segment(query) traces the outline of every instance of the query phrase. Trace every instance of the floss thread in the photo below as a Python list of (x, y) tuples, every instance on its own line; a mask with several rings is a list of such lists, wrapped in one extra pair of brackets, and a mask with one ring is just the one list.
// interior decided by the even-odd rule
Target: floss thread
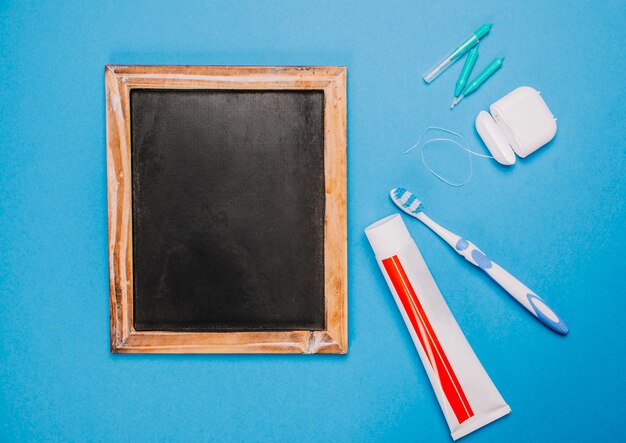
[[(438, 179), (451, 186), (456, 187), (460, 187), (468, 183), (473, 178), (473, 165), (472, 156), (474, 156), (493, 159), (494, 157), (476, 152), (469, 149), (469, 144), (465, 138), (460, 134), (454, 131), (444, 128), (436, 126), (429, 126), (421, 135), (416, 143), (402, 154), (407, 154), (421, 145), (420, 152), (422, 162), (425, 168)], [(426, 146), (435, 142), (449, 142), (457, 146), (467, 152), (469, 164), (469, 175), (464, 181), (457, 183), (451, 181), (444, 177), (429, 166), (424, 156), (424, 150)], [(439, 131), (453, 135), (462, 140), (463, 144), (449, 137), (439, 137), (431, 138), (422, 143), (422, 141), (429, 131)]]

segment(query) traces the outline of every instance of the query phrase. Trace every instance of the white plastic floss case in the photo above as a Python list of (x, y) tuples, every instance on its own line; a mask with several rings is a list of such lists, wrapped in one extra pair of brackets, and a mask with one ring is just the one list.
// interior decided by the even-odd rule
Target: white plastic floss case
[(528, 86), (523, 86), (514, 90), (490, 106), (490, 113), (482, 110), (476, 118), (476, 130), (496, 161), (504, 165), (513, 165), (516, 161), (516, 154), (523, 158), (532, 153), (552, 140), (557, 132), (556, 120), (538, 91)]

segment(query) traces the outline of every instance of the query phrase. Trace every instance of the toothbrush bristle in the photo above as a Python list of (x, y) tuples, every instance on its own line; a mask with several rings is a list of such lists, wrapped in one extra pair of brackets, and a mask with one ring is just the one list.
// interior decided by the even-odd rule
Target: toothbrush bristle
[(411, 215), (416, 215), (423, 211), (423, 206), (418, 198), (409, 191), (404, 188), (396, 188), (391, 190), (390, 195), (393, 202), (402, 210), (407, 213)]

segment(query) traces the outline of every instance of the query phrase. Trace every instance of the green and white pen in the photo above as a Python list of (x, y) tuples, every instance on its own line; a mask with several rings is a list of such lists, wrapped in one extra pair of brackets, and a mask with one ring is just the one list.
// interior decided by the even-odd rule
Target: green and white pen
[(456, 97), (453, 101), (450, 107), (451, 109), (455, 107), (464, 97), (474, 92), (489, 78), (496, 72), (500, 69), (503, 63), (504, 57), (494, 59), (480, 74), (479, 74), (469, 83), (467, 87), (460, 96)]
[(462, 43), (449, 55), (422, 77), (427, 84), (431, 82), (446, 69), (459, 59), (478, 43), (481, 38), (490, 32), (492, 26), (491, 24), (487, 24), (480, 27)]
[(478, 57), (478, 45), (475, 45), (469, 52), (459, 77), (456, 84), (455, 90), (454, 97), (459, 97), (465, 88), (470, 75)]

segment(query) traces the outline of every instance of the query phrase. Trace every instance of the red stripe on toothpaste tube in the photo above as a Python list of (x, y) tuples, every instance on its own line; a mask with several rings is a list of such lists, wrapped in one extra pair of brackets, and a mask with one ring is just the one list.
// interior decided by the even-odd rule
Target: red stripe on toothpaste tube
[(443, 298), (426, 264), (400, 215), (396, 214), (385, 218), (369, 226), (365, 232), (375, 254), (377, 261), (410, 333), (434, 390), (454, 440), (458, 439), (507, 414), (511, 411), (484, 369), (466, 339)]

